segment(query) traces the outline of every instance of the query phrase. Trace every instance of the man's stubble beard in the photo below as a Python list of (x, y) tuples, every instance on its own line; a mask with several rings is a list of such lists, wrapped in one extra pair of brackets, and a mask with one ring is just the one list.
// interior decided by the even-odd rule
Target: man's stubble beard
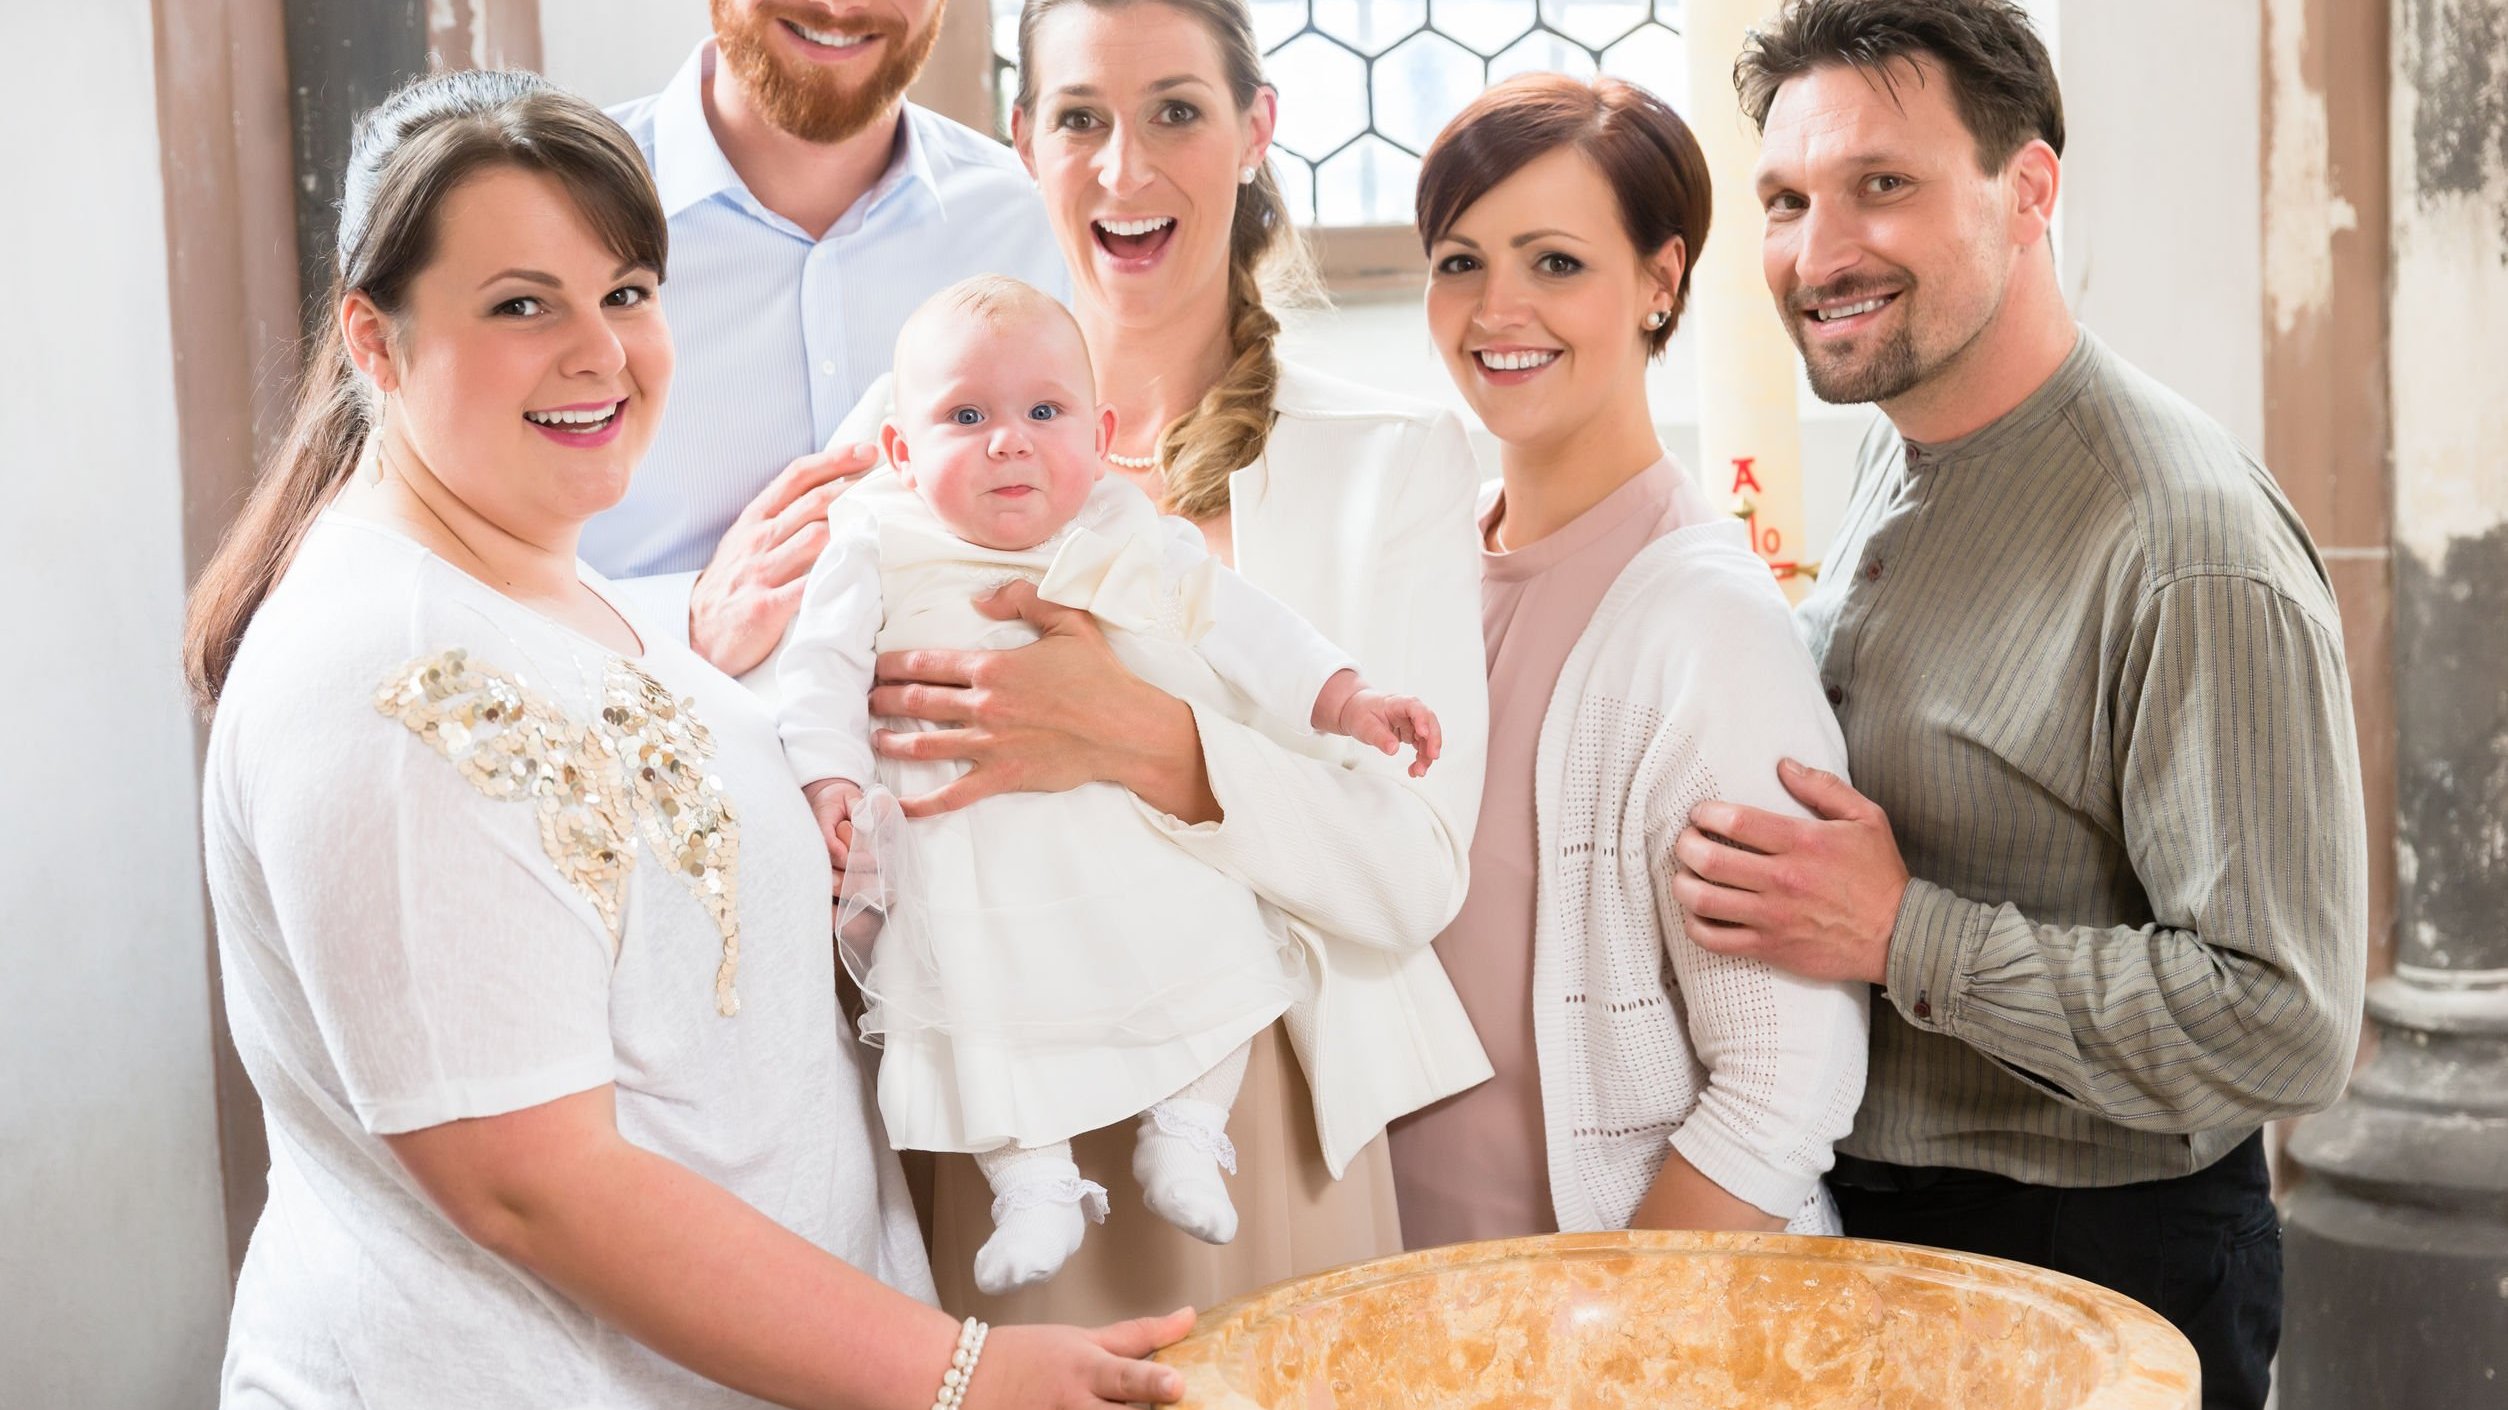
[[(1901, 314), (1900, 321), (1868, 354), (1860, 358), (1832, 359), (1826, 367), (1814, 354), (1798, 317), (1788, 319), (1788, 328), (1803, 356), (1807, 378), (1815, 394), (1830, 404), (1888, 403), (1904, 398), (1956, 368), (1999, 316), (2007, 289), (1999, 284), (1993, 288), (1974, 325), (1965, 334), (1929, 353), (1918, 345), (1919, 312), (1914, 300), (1924, 287), (1909, 275), (1893, 306)], [(1808, 302), (1849, 296), (1861, 290), (1850, 288), (1837, 292), (1819, 291), (1802, 297)]]
[(1898, 398), (1925, 380), (1934, 369), (1925, 365), (1917, 352), (1910, 320), (1905, 320), (1865, 358), (1836, 360), (1828, 364), (1811, 350), (1797, 323), (1796, 341), (1804, 356), (1808, 381), (1816, 395), (1829, 404), (1877, 403)]
[(936, 44), (947, 0), (938, 3), (920, 31), (907, 35), (900, 26), (883, 23), (874, 31), (888, 52), (858, 86), (780, 52), (774, 30), (786, 15), (815, 27), (824, 20), (816, 12), (767, 3), (742, 20), (731, 14), (730, 0), (709, 0), (721, 60), (736, 74), (759, 113), (773, 126), (804, 141), (827, 144), (843, 141), (864, 131), (893, 108), (918, 75)]

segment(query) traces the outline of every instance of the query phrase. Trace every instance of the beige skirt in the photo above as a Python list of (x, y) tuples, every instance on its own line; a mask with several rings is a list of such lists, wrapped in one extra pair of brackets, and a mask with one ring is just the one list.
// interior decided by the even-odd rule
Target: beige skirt
[(1382, 1135), (1362, 1149), (1340, 1182), (1330, 1179), (1319, 1148), (1309, 1087), (1278, 1023), (1254, 1038), (1248, 1072), (1227, 1128), (1239, 1154), (1239, 1169), (1228, 1185), (1240, 1217), (1236, 1239), (1224, 1246), (1207, 1245), (1174, 1228), (1147, 1210), (1131, 1171), (1134, 1123), (1126, 1122), (1079, 1137), (1072, 1143), (1081, 1174), (1107, 1187), (1113, 1207), (1105, 1224), (1091, 1227), (1080, 1250), (1053, 1279), (1004, 1298), (987, 1297), (973, 1287), (973, 1256), (991, 1232), (991, 1192), (968, 1155), (933, 1156), (929, 1223), (933, 1271), (944, 1310), (997, 1323), (1054, 1322), (1091, 1326), (1193, 1306), (1202, 1310), (1278, 1281), (1402, 1251), (1390, 1160)]

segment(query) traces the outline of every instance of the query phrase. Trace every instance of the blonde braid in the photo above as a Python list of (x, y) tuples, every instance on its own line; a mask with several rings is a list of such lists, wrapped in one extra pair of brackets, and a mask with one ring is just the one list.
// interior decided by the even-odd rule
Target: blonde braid
[(1276, 414), (1273, 405), (1279, 370), (1274, 347), (1281, 325), (1266, 305), (1255, 271), (1245, 262), (1232, 262), (1229, 280), (1231, 363), (1193, 410), (1169, 424), (1158, 446), (1169, 512), (1197, 521), (1211, 518), (1229, 509), (1229, 476), (1261, 456)]

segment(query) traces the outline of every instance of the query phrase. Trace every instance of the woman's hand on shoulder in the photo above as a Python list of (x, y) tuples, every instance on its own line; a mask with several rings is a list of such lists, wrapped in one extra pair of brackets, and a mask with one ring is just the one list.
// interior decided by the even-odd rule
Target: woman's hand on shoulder
[(1015, 582), (976, 603), (981, 612), (998, 620), (1023, 620), (1040, 632), (1035, 643), (1004, 651), (908, 650), (879, 656), (870, 706), (874, 715), (918, 719), (941, 727), (923, 731), (881, 731), (874, 747), (887, 757), (921, 761), (960, 760), (970, 765), (966, 773), (939, 789), (901, 802), (907, 817), (930, 816), (1004, 792), (1061, 792), (1095, 780), (1124, 785), (1155, 807), (1191, 822), (1217, 818), (1191, 713), (1183, 702), (1143, 681), (1122, 664), (1089, 612), (1043, 601), (1033, 583)]
[(1138, 1319), (1090, 1330), (1066, 1326), (1006, 1326), (992, 1329), (963, 1404), (966, 1410), (1097, 1410), (1101, 1407), (1176, 1403), (1184, 1391), (1180, 1373), (1140, 1359), (1189, 1333), (1196, 1315), (1189, 1307), (1160, 1317)]

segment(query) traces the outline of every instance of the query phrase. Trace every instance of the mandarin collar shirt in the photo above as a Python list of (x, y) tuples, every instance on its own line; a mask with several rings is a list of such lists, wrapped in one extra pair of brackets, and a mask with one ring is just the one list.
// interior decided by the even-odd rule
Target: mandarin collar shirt
[(663, 92), (611, 109), (650, 164), (669, 225), (670, 258), (662, 302), (676, 348), (676, 369), (664, 422), (622, 502), (587, 525), (580, 553), (595, 569), (617, 580), (679, 575), (678, 583), (648, 585), (653, 600), (676, 596), (684, 629), (687, 583), (746, 504), (792, 460), (825, 448), (844, 416), (889, 367), (899, 327), (922, 300), (962, 279), (984, 273), (1010, 274), (1067, 300), (1069, 279), (1035, 188), (1009, 147), (911, 103), (903, 105), (894, 155), (884, 175), (817, 239), (754, 196), (718, 144), (706, 115), (705, 92), (717, 59), (710, 40), (696, 49)]
[(2038, 1186), (2106, 1186), (2181, 1176), (2210, 1166), (2264, 1122), (2324, 1107), (2340, 1093), (2356, 1047), (2368, 929), (2363, 794), (2340, 625), (2327, 568), (2273, 478), (2222, 427), (2081, 331), (2076, 348), (2043, 387), (1990, 426), (1950, 443), (1911, 445), (1883, 420), (1866, 440), (1844, 523), (1798, 616), (1846, 740), (1855, 787), (1884, 808), (1911, 875), (1891, 940), (1863, 1107), (1841, 1153), (1896, 1165), (1984, 1170)]

